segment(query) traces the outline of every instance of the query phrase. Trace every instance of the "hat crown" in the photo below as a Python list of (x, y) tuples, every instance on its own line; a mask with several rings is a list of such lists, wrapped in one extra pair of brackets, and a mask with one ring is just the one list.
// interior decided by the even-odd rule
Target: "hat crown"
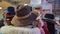
[(31, 9), (31, 7), (27, 5), (26, 6), (22, 6), (21, 8), (21, 6), (17, 8), (16, 14), (19, 18), (20, 17), (24, 16), (30, 13), (31, 11), (30, 7)]
[(6, 9), (9, 11), (14, 11), (14, 7), (10, 6)]

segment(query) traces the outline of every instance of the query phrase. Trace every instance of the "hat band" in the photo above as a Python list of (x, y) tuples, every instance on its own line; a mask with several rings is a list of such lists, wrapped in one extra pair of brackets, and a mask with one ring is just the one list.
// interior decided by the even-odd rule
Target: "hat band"
[(19, 19), (24, 19), (30, 16), (32, 12), (29, 13), (29, 14), (22, 17), (16, 17)]

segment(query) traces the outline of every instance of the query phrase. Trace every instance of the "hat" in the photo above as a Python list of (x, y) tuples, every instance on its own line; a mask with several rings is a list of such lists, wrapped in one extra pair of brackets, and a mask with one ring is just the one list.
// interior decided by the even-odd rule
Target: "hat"
[(50, 19), (55, 19), (55, 16), (52, 14), (47, 14), (43, 17)]
[(7, 12), (10, 13), (15, 13), (15, 8), (11, 6), (10, 5), (7, 9)]
[(10, 6), (6, 9), (9, 11), (14, 11), (14, 7)]
[(33, 24), (31, 22), (35, 20), (36, 19), (38, 15), (37, 14), (32, 12), (30, 8), (30, 6), (26, 5), (27, 6), (21, 5), (17, 10), (15, 15), (11, 22), (13, 25), (19, 26), (24, 25), (25, 26), (26, 25)]

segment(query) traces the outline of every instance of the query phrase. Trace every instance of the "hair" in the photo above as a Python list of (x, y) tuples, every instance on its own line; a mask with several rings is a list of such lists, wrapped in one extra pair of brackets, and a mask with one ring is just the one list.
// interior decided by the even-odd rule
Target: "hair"
[(45, 16), (43, 17), (50, 19), (55, 19), (55, 16), (52, 14), (45, 14)]

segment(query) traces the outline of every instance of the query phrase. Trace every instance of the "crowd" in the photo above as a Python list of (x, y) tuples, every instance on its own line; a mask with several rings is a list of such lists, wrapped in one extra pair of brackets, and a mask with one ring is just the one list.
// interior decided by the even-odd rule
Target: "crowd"
[[(9, 11), (15, 14), (13, 15), (12, 20), (9, 20), (12, 22), (10, 22), (6, 20), (5, 19), (7, 18), (4, 18), (5, 24), (4, 22), (5, 25), (1, 27), (0, 32), (2, 32), (2, 34), (55, 34), (55, 28), (56, 22), (54, 14), (48, 13), (44, 14), (42, 18), (42, 13), (43, 15), (42, 11), (43, 12), (42, 10), (40, 15), (38, 12), (33, 11), (31, 6), (27, 5), (23, 5), (25, 4), (17, 6), (15, 13), (11, 11), (14, 11), (14, 8), (12, 9), (13, 8), (9, 9), (10, 8), (6, 9), (7, 10), (3, 12)], [(45, 10), (43, 11), (48, 11), (49, 10)], [(5, 14), (4, 16), (6, 16)], [(11, 16), (11, 15), (10, 14), (10, 16)]]

